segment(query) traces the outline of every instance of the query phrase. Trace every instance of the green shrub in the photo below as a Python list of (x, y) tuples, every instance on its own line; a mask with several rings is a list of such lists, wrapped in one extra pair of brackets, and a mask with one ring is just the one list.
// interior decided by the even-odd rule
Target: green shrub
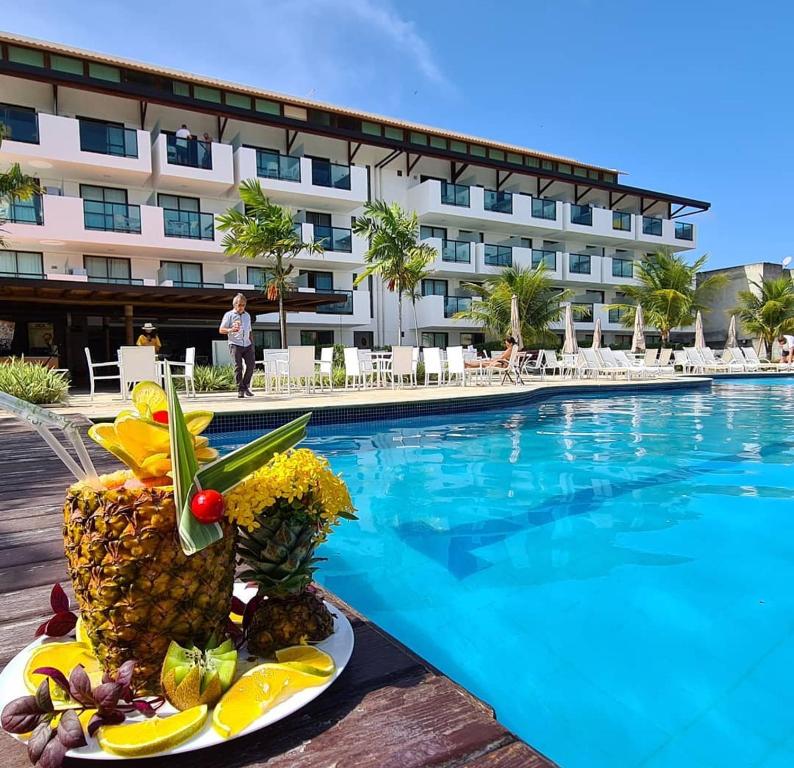
[[(195, 388), (197, 392), (209, 392), (232, 391), (236, 390), (235, 376), (233, 366), (229, 365), (223, 365), (219, 366), (196, 366), (194, 370), (194, 376)], [(178, 389), (184, 389), (184, 380), (178, 378), (175, 382)]]
[(63, 375), (41, 365), (29, 363), (13, 358), (8, 362), (0, 365), (0, 391), (34, 404), (57, 404), (65, 402), (69, 387), (68, 381)]

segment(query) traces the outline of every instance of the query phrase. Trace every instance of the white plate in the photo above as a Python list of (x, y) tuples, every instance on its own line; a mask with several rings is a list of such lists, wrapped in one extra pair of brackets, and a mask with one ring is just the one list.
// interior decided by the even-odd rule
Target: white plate
[[(280, 720), (300, 709), (323, 693), (340, 675), (351, 657), (354, 643), (353, 630), (347, 618), (335, 607), (326, 603), (334, 618), (334, 630), (332, 635), (315, 646), (333, 657), (336, 669), (324, 685), (303, 689), (269, 710), (240, 733), (227, 739), (219, 735), (212, 726), (212, 714), (211, 710), (203, 729), (191, 738), (173, 749), (153, 754), (145, 757), (155, 757), (192, 751), (230, 742), (234, 739), (259, 730)], [(32, 650), (45, 642), (58, 642), (38, 638), (15, 656), (0, 673), (0, 709), (13, 699), (30, 694), (23, 681), (24, 667)], [(67, 756), (89, 760), (119, 760), (130, 759), (102, 751), (95, 739), (88, 738), (88, 745), (69, 751)], [(234, 588), (234, 594), (245, 602), (255, 594), (256, 590), (238, 582)], [(176, 710), (167, 703), (158, 711), (158, 715), (174, 714)], [(133, 722), (144, 718), (138, 716), (129, 716), (126, 722)], [(240, 659), (246, 659), (246, 651), (244, 646), (239, 653)]]

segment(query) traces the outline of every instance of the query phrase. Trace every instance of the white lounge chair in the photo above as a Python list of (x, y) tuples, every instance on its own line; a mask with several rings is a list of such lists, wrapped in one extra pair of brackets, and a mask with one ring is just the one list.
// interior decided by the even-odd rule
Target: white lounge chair
[(649, 367), (645, 365), (644, 360), (638, 362), (629, 358), (625, 351), (621, 350), (616, 350), (611, 352), (619, 365), (626, 370), (628, 376), (634, 375), (642, 377), (646, 377), (656, 375), (657, 371), (656, 367)]
[(699, 350), (707, 366), (707, 368), (716, 372), (724, 372), (741, 371), (742, 367), (734, 361), (724, 358), (718, 359), (712, 349), (707, 347)]
[[(84, 349), (88, 367), (90, 383), (90, 400), (93, 402), (95, 391), (95, 382), (100, 381), (114, 380), (118, 382), (121, 390), (121, 375), (118, 360), (114, 362), (94, 363), (91, 357), (90, 349), (86, 346)], [(95, 370), (106, 368), (107, 367), (114, 367), (119, 372), (114, 375), (95, 375)]]
[(597, 350), (590, 350), (601, 360), (604, 371), (616, 377), (620, 374), (625, 375), (627, 379), (630, 379), (633, 366), (626, 360), (625, 364), (618, 360), (610, 347), (604, 347)]
[(315, 361), (316, 369), (316, 378), (322, 391), (324, 381), (328, 381), (329, 390), (333, 392), (333, 359), (334, 351), (333, 347), (323, 347), (321, 351), (320, 359)]
[(571, 367), (566, 363), (564, 359), (559, 357), (556, 350), (545, 349), (540, 352), (543, 358), (543, 373), (551, 371), (552, 375), (556, 371), (561, 376), (565, 376), (573, 373)]
[(426, 348), (423, 350), (424, 368), (424, 385), (428, 386), (430, 382), (430, 376), (436, 375), (436, 383), (439, 385), (443, 384), (445, 379), (445, 371), (440, 348), (434, 347), (432, 348)]
[(776, 363), (764, 358), (760, 358), (754, 347), (749, 346), (742, 348), (738, 348), (743, 355), (747, 364), (755, 367), (760, 370), (791, 370), (791, 363)]
[[(197, 397), (195, 387), (195, 356), (196, 352), (195, 347), (190, 347), (186, 349), (184, 362), (168, 362), (171, 372), (172, 379), (184, 379), (186, 396), (191, 396), (191, 390), (193, 398)], [(175, 368), (182, 368), (182, 372), (180, 373), (174, 371)]]
[(159, 377), (155, 351), (155, 347), (123, 346), (118, 349), (119, 366), (121, 378), (121, 388), (123, 399), (127, 398), (131, 387), (135, 384), (144, 381), (159, 382)]
[(575, 373), (578, 378), (596, 378), (601, 375), (608, 375), (604, 370), (602, 362), (595, 353), (595, 350), (591, 349), (580, 348), (575, 363)]

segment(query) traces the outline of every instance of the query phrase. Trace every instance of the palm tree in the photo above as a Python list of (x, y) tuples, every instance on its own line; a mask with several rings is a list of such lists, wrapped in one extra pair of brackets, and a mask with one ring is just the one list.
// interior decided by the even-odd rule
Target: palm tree
[(286, 312), (283, 304), (284, 296), (293, 287), (289, 277), (293, 270), (292, 260), (301, 252), (311, 253), (323, 253), (323, 247), (317, 242), (306, 243), (301, 240), (300, 227), (293, 222), (293, 215), (290, 209), (271, 202), (264, 193), (258, 180), (250, 179), (242, 182), (240, 186), (240, 198), (244, 205), (244, 212), (232, 207), (218, 218), (218, 229), (226, 233), (221, 244), (227, 254), (254, 261), (261, 261), (268, 275), (264, 289), (269, 300), (278, 299), (279, 324), (282, 348), (287, 346)]
[(611, 304), (608, 308), (623, 311), (622, 324), (629, 329), (634, 323), (635, 305), (641, 305), (645, 322), (659, 330), (663, 347), (668, 344), (671, 330), (677, 327), (689, 325), (694, 322), (697, 311), (709, 311), (708, 301), (716, 290), (725, 284), (727, 277), (723, 275), (712, 275), (698, 282), (697, 275), (708, 259), (705, 254), (690, 265), (681, 256), (660, 250), (639, 263), (636, 276), (640, 284), (626, 286), (621, 289), (633, 302)]
[[(20, 165), (15, 162), (7, 171), (0, 173), (0, 202), (7, 201), (12, 204), (16, 199), (26, 200), (33, 196), (38, 188), (36, 180), (22, 173)], [(4, 127), (0, 123), (0, 147), (4, 136)], [(4, 246), (4, 241), (0, 235), (0, 246)], [(6, 222), (0, 217), (0, 226)]]
[(413, 312), (415, 328), (416, 344), (420, 345), (420, 341), (416, 303), (422, 296), (421, 290), (422, 282), (425, 279), (433, 272), (430, 266), (434, 258), (434, 254), (418, 254), (406, 262), (405, 276), (403, 282), (405, 295), (410, 298)]
[(517, 295), (522, 335), (525, 345), (556, 341), (556, 336), (549, 331), (550, 323), (561, 320), (562, 302), (569, 300), (573, 295), (572, 291), (555, 287), (547, 275), (548, 269), (542, 262), (535, 268), (515, 266), (505, 268), (500, 274), (487, 277), (482, 284), (467, 284), (463, 286), (483, 300), (472, 303), (470, 308), (456, 313), (455, 318), (473, 320), (496, 336), (503, 337), (510, 334), (511, 301), (513, 295)]
[(738, 291), (739, 306), (733, 310), (738, 316), (745, 330), (758, 335), (765, 343), (767, 357), (771, 359), (773, 342), (782, 335), (794, 331), (794, 283), (790, 277), (781, 276), (773, 279), (763, 279), (760, 283), (751, 281), (751, 289)]
[(406, 212), (396, 203), (389, 204), (382, 199), (365, 203), (363, 216), (356, 218), (352, 228), (355, 234), (369, 239), (369, 246), (364, 255), (366, 267), (354, 282), (356, 286), (371, 274), (379, 274), (389, 290), (397, 292), (398, 306), (398, 343), (402, 343), (402, 303), (403, 295), (412, 281), (411, 273), (422, 259), (428, 264), (435, 259), (437, 251), (431, 245), (417, 243), (420, 228), (417, 212)]

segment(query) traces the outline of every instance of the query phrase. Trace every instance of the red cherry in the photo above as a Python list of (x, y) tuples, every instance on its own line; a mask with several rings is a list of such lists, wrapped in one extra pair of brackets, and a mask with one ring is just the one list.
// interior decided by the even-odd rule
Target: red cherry
[(215, 490), (210, 489), (200, 491), (192, 498), (190, 507), (192, 513), (196, 519), (203, 523), (214, 523), (218, 522), (222, 519), (225, 506), (222, 494)]
[(169, 424), (168, 410), (160, 410), (153, 413), (152, 417), (154, 421), (163, 424)]

